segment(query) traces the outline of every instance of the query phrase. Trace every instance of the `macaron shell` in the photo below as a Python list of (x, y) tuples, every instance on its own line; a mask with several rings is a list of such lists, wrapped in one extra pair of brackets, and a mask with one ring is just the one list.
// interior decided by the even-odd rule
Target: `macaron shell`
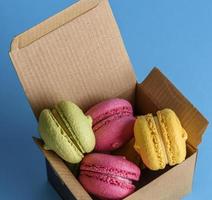
[(107, 154), (97, 153), (93, 153), (85, 156), (81, 163), (80, 170), (90, 171), (94, 172), (107, 174), (113, 176), (117, 176), (128, 179), (133, 180), (139, 180), (140, 176), (140, 170), (138, 166), (131, 162), (127, 160), (126, 159), (125, 157), (121, 156), (116, 156)]
[(78, 106), (71, 102), (67, 101), (61, 101), (56, 107), (56, 109), (60, 115), (63, 119), (68, 128), (71, 130), (70, 133), (75, 134), (75, 135), (78, 140), (78, 141), (84, 150), (84, 151), (88, 153), (92, 151), (94, 149), (95, 145), (95, 136), (92, 129), (92, 120), (90, 116), (86, 116)]
[(100, 152), (107, 151), (111, 151), (116, 149), (120, 147), (128, 141), (133, 137), (133, 128), (135, 120), (136, 119), (132, 116), (125, 116), (117, 119), (113, 119), (113, 116), (110, 118), (114, 120), (111, 120), (107, 121), (107, 123), (97, 130), (95, 132), (96, 139), (96, 143), (95, 150)]
[(152, 170), (156, 170), (165, 168), (166, 164), (166, 161), (165, 156), (162, 149), (161, 143), (152, 114), (147, 114), (149, 115), (137, 117), (134, 127), (135, 143), (134, 147), (137, 152), (141, 156), (142, 160), (147, 167)]
[(157, 114), (161, 129), (163, 139), (166, 150), (169, 163), (171, 166), (180, 163), (184, 160), (185, 160), (186, 154), (186, 146), (187, 134), (186, 132), (181, 125), (181, 124), (175, 112), (170, 109), (163, 109), (165, 110), (158, 111)]
[(111, 99), (103, 101), (90, 108), (86, 113), (86, 114), (91, 116), (93, 120), (93, 125), (94, 125), (98, 122), (105, 118), (110, 116), (113, 115), (113, 111), (120, 110), (124, 110), (130, 112), (128, 113), (133, 113), (133, 110), (131, 104), (127, 101), (123, 99), (115, 98), (116, 99)]
[(117, 199), (122, 199), (133, 192), (135, 188), (135, 186), (131, 184), (124, 181), (118, 180), (112, 177), (109, 177), (105, 175), (101, 174), (94, 173), (85, 171), (84, 173), (80, 174), (79, 179), (79, 180), (82, 185), (89, 193), (93, 194), (99, 198), (102, 199), (114, 199), (119, 200)]
[(39, 130), (41, 138), (44, 140), (45, 144), (45, 148), (49, 150), (52, 150), (60, 156), (61, 158), (70, 163), (79, 163), (82, 159), (84, 157), (82, 153), (78, 150), (74, 144), (58, 123), (52, 114), (50, 110), (46, 109), (41, 112), (39, 119)]

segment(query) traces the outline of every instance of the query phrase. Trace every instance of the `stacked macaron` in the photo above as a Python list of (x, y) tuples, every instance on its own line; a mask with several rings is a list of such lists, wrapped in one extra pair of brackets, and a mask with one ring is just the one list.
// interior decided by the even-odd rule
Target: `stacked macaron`
[[(52, 110), (44, 109), (41, 113), (39, 119), (39, 131), (44, 143), (44, 149), (53, 151), (66, 161), (73, 164), (80, 163), (79, 181), (86, 190), (100, 199), (122, 199), (132, 193), (135, 190), (134, 181), (139, 181), (141, 173), (140, 168), (142, 168), (141, 159), (145, 166), (152, 170), (164, 169), (167, 164), (174, 165), (182, 162), (186, 156), (186, 145), (187, 133), (183, 128), (176, 114), (170, 109), (165, 109), (157, 112), (157, 117), (150, 114), (134, 117), (132, 105), (127, 100), (115, 98), (103, 101), (90, 108), (85, 114), (78, 106), (71, 102), (67, 101), (63, 101), (56, 105)], [(118, 155), (108, 155), (110, 154), (120, 154)]]

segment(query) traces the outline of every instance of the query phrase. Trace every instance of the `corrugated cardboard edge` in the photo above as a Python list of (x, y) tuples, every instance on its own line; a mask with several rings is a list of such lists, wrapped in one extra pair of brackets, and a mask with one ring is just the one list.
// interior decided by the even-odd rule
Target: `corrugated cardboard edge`
[(43, 149), (43, 145), (42, 140), (33, 137), (34, 142), (36, 143), (44, 155), (45, 157), (51, 165), (52, 167), (66, 186), (72, 193), (77, 199), (88, 200), (92, 200), (92, 199), (84, 189), (82, 186), (71, 172), (62, 160), (62, 159), (58, 157), (55, 153), (51, 151), (47, 151)]
[[(141, 84), (137, 84), (136, 99), (140, 102), (136, 105), (137, 111), (138, 109), (138, 114), (142, 113), (143, 114), (149, 112), (155, 113), (156, 111), (167, 107), (173, 109), (177, 114), (183, 126), (188, 133), (189, 137), (187, 142), (196, 149), (198, 145), (202, 142), (202, 137), (208, 125), (208, 121), (182, 94), (168, 79), (166, 76), (161, 73), (159, 69), (155, 67)], [(146, 108), (152, 108), (149, 110)]]
[(64, 25), (72, 20), (94, 8), (98, 5), (101, 0), (82, 0), (78, 2), (50, 18), (49, 18), (36, 26), (21, 34), (14, 38), (14, 39), (11, 45), (11, 51), (14, 51), (25, 47), (44, 36), (50, 32)]
[[(124, 199), (128, 200), (132, 200), (136, 199), (143, 200), (169, 200), (173, 200), (180, 199), (186, 194), (191, 191), (192, 187), (193, 174), (194, 174), (197, 153), (194, 153), (182, 163), (174, 167), (145, 186), (135, 192), (131, 195), (128, 197)], [(175, 192), (177, 191), (178, 193)]]

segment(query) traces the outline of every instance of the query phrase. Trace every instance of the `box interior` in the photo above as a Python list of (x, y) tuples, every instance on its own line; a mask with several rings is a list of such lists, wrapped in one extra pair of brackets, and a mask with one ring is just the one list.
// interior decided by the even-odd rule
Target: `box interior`
[[(162, 80), (165, 81), (167, 86), (169, 86), (169, 91), (174, 90), (170, 93), (177, 91), (177, 90), (169, 80), (160, 72), (158, 68), (153, 68), (153, 69), (145, 80), (141, 84), (137, 84), (134, 93), (132, 90), (132, 93), (136, 95), (130, 97), (133, 99), (126, 99), (132, 101), (130, 102), (135, 102), (134, 107), (133, 105), (135, 115), (143, 115), (151, 112), (154, 113), (159, 109), (167, 108), (165, 107), (172, 108), (179, 116), (180, 109), (176, 106), (177, 104), (174, 100), (170, 102), (170, 105), (166, 104), (165, 104), (163, 108), (161, 101), (165, 100), (163, 99), (158, 98), (157, 102), (149, 96), (148, 95), (145, 90), (145, 84), (148, 84), (148, 82), (155, 78), (160, 78), (160, 84)], [(153, 180), (166, 172), (173, 167), (171, 167), (167, 165), (167, 166), (164, 170), (154, 171), (148, 170), (145, 166), (142, 170), (143, 177), (140, 182), (137, 183), (137, 189), (138, 189), (144, 186), (149, 183)], [(187, 154), (186, 159), (193, 155), (193, 154), (197, 152), (197, 148), (192, 145), (194, 144), (190, 144), (188, 140), (187, 145)], [(71, 165), (66, 163), (69, 168), (72, 172), (77, 177), (79, 172), (77, 166), (75, 165)], [(191, 105), (190, 104), (186, 99), (186, 102), (182, 94), (175, 101), (180, 102), (181, 106), (184, 103), (188, 104), (187, 106)], [(165, 87), (161, 92), (160, 94), (162, 97), (164, 93), (167, 93), (167, 98), (172, 98), (170, 97), (168, 92)], [(158, 88), (153, 91), (152, 92), (157, 94), (158, 92)], [(121, 96), (112, 96), (109, 98), (115, 98)], [(192, 105), (192, 109), (194, 109), (196, 113), (197, 112), (195, 108)], [(188, 127), (183, 127), (188, 131), (189, 131)], [(191, 115), (192, 119), (194, 116), (192, 113)], [(181, 117), (180, 120), (182, 122), (183, 119)], [(202, 126), (206, 125), (203, 122)], [(195, 112), (192, 110), (190, 110), (190, 112)], [(114, 154), (114, 152), (111, 153)], [(132, 148), (134, 147), (129, 147)]]
[[(142, 177), (139, 182), (135, 182), (136, 186), (136, 190), (138, 190), (144, 187), (153, 181), (173, 168), (175, 168), (175, 166), (171, 167), (167, 165), (165, 169), (157, 171), (152, 171), (146, 168), (143, 168), (141, 172), (142, 173)], [(134, 92), (132, 93), (136, 94), (132, 97), (131, 101), (136, 103), (134, 105), (134, 110), (137, 115), (146, 114), (144, 113), (152, 112), (153, 106), (154, 105), (150, 105), (146, 107), (145, 106), (145, 111), (139, 110), (138, 106), (142, 106), (139, 104), (144, 103), (149, 103), (149, 98), (151, 97), (146, 98), (146, 93), (143, 97), (144, 93), (139, 93), (139, 99), (138, 96), (138, 90), (141, 90), (142, 88), (142, 84), (137, 84), (137, 86)], [(77, 179), (79, 172), (79, 165), (75, 165), (69, 164), (63, 161), (59, 158), (57, 159), (60, 159), (63, 164), (67, 166), (67, 167)], [(186, 160), (190, 158), (192, 155), (196, 153), (197, 149), (192, 147), (188, 142), (187, 147), (187, 153)], [(166, 77), (156, 68), (155, 67), (151, 73), (150, 73), (149, 77), (154, 76), (155, 76), (155, 73), (160, 73), (158, 74), (164, 78)], [(98, 200), (98, 198), (96, 198), (93, 196), (90, 197), (93, 199)], [(52, 155), (53, 153), (55, 157), (59, 157), (57, 155), (52, 152)], [(111, 98), (114, 98), (118, 96), (116, 96), (111, 96)], [(145, 99), (148, 99), (148, 102), (144, 102), (147, 100)], [(42, 151), (44, 151), (46, 152), (43, 148)], [(47, 156), (47, 160), (48, 158), (50, 156)], [(41, 141), (39, 140), (39, 142), (43, 142)], [(42, 148), (42, 144), (40, 147)], [(48, 174), (48, 176), (52, 176), (50, 175)], [(142, 102), (141, 100), (142, 98)]]
[[(158, 98), (155, 103), (155, 98), (151, 99), (153, 98), (147, 94), (149, 93), (146, 90), (146, 84), (150, 84), (155, 79), (159, 79), (161, 84), (165, 83), (166, 87), (159, 93), (162, 97), (165, 93), (167, 98), (172, 98), (171, 94), (172, 94), (178, 91), (168, 79), (155, 67), (150, 73), (146, 79), (140, 84), (136, 85), (135, 91), (132, 91), (133, 95), (129, 101), (134, 102), (134, 110), (136, 115), (140, 115), (155, 111), (162, 108), (169, 107), (173, 109), (178, 115), (182, 111), (179, 109), (178, 102), (180, 106), (181, 105), (186, 104), (187, 109), (189, 109), (190, 103), (185, 99), (183, 95), (180, 94), (176, 100), (176, 98), (169, 102), (169, 104), (163, 104), (159, 101), (164, 101), (164, 98)], [(137, 191), (138, 191), (148, 185), (154, 180), (161, 176), (170, 170), (179, 166), (183, 165), (184, 163), (173, 167), (167, 166), (164, 170), (154, 171), (149, 170), (146, 168), (142, 169), (142, 177), (140, 181), (136, 183)], [(197, 148), (190, 144), (188, 140), (187, 147), (187, 156), (185, 162), (190, 159), (195, 159), (196, 157)], [(72, 171), (77, 180), (78, 173), (79, 173), (78, 169), (79, 165), (71, 165), (64, 162), (59, 158), (63, 164), (67, 166), (68, 169)], [(202, 115), (192, 106), (190, 112), (194, 112), (198, 115), (204, 119)], [(192, 174), (195, 166), (192, 164), (186, 173)], [(158, 94), (158, 87), (152, 87), (152, 92)], [(202, 123), (202, 127), (207, 127), (207, 121), (204, 123)], [(195, 117), (194, 114), (191, 114), (191, 118)], [(118, 96), (110, 96), (111, 99)], [(188, 131), (190, 130), (186, 127), (183, 127)], [(183, 122), (183, 118), (180, 118), (181, 122)], [(56, 158), (58, 156), (52, 152)], [(50, 156), (46, 156), (47, 160)], [(41, 149), (46, 153), (46, 150)], [(97, 198), (92, 197), (93, 200)], [(159, 84), (156, 81), (155, 84)], [(166, 90), (168, 86), (169, 90)], [(190, 181), (190, 177), (187, 179)], [(41, 147), (42, 149), (42, 144)]]
[[(170, 172), (170, 176), (163, 179), (168, 181), (172, 174), (182, 172), (183, 167), (188, 167), (189, 172), (188, 183), (190, 183), (193, 171), (196, 151), (208, 122), (201, 114), (173, 85), (157, 68), (154, 68), (147, 78), (140, 84), (136, 82), (136, 77), (122, 40), (121, 36), (110, 7), (108, 0), (81, 0), (72, 6), (23, 33), (16, 37), (12, 42), (10, 54), (14, 66), (33, 111), (37, 119), (42, 109), (47, 108), (51, 108), (61, 100), (71, 100), (80, 106), (84, 111), (96, 103), (109, 98), (118, 97), (127, 99), (133, 104), (136, 115), (144, 114), (168, 107), (176, 112), (189, 135), (187, 147), (188, 147), (188, 159), (181, 165), (156, 172), (151, 172), (145, 169), (146, 178), (143, 179), (143, 183), (139, 183), (139, 187), (143, 186), (155, 179), (166, 172)], [(80, 199), (92, 199), (82, 187), (66, 165), (57, 155), (50, 151), (45, 151), (42, 147), (42, 141), (35, 139), (35, 141), (41, 149), (48, 162), (61, 181), (74, 196)], [(194, 160), (189, 161), (190, 157)]]

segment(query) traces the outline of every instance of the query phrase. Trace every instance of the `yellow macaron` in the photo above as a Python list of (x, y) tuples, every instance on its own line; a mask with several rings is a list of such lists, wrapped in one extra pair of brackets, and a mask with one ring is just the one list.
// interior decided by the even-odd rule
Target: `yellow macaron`
[(140, 155), (144, 163), (149, 169), (154, 170), (164, 169), (167, 164), (172, 166), (180, 163), (185, 160), (186, 154), (186, 146), (187, 134), (174, 111), (170, 109), (164, 109), (157, 112), (157, 116), (153, 116), (152, 114), (149, 114), (142, 116), (137, 117), (134, 127), (135, 143), (134, 148)]

